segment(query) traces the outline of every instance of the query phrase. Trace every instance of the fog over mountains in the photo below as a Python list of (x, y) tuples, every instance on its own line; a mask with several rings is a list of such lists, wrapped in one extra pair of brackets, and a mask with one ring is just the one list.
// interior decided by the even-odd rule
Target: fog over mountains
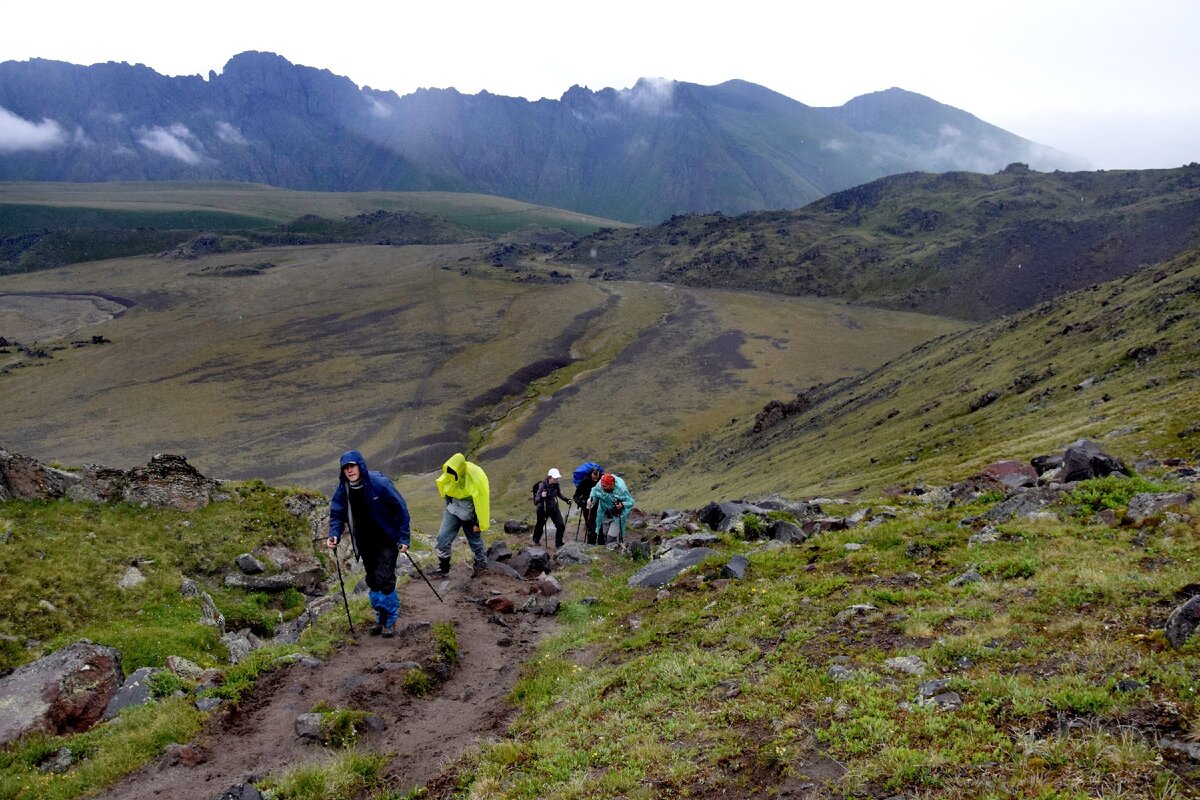
[(656, 222), (676, 213), (796, 208), (830, 193), (887, 175), (916, 170), (994, 172), (1018, 160), (1040, 170), (1087, 168), (1081, 159), (1018, 137), (962, 111), (898, 88), (857, 97), (838, 108), (813, 108), (763, 87), (735, 79), (716, 86), (646, 79), (626, 90), (570, 87), (559, 100), (534, 101), (491, 94), (464, 95), (453, 89), (424, 89), (405, 96), (363, 87), (328, 71), (297, 65), (271, 53), (247, 52), (233, 57), (219, 74), (168, 78), (144, 66), (112, 62), (87, 66), (38, 59), (0, 63), (0, 180), (88, 181), (233, 180), (312, 190), (451, 190), (493, 194), (634, 222)]

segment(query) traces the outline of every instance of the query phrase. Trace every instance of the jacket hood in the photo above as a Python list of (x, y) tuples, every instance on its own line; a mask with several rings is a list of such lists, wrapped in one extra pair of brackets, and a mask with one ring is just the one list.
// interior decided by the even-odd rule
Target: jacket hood
[(455, 453), (443, 464), (443, 474), (446, 475), (452, 469), (457, 475), (457, 481), (460, 482), (465, 479), (467, 472), (467, 461), (465, 457), (462, 453)]
[(362, 478), (365, 479), (368, 473), (367, 467), (364, 459), (360, 452), (355, 450), (345, 452), (341, 457), (339, 465), (339, 481), (345, 481), (344, 467), (348, 464), (353, 463), (358, 465)]

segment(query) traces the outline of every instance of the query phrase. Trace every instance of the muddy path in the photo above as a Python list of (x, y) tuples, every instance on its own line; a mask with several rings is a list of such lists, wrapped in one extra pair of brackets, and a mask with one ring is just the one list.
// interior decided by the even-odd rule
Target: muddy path
[[(418, 576), (400, 587), (401, 609), (396, 638), (372, 637), (356, 618), (357, 639), (318, 663), (297, 662), (266, 674), (237, 706), (216, 710), (182, 759), (164, 755), (97, 796), (106, 800), (146, 800), (150, 798), (176, 798), (180, 800), (214, 800), (232, 786), (306, 765), (324, 763), (340, 752), (301, 738), (295, 732), (295, 719), (320, 705), (371, 712), (384, 719), (385, 730), (360, 732), (356, 750), (396, 754), (386, 770), (397, 789), (425, 785), (452, 761), (480, 741), (503, 734), (513, 713), (505, 698), (539, 642), (556, 628), (554, 618), (527, 613), (494, 613), (483, 601), (503, 595), (520, 607), (533, 583), (491, 572), (471, 580), (469, 561), (453, 565), (450, 578), (432, 582), (444, 599), (442, 604)], [(434, 648), (429, 626), (442, 620), (452, 623), (460, 650), (460, 663), (446, 681), (426, 697), (411, 697), (402, 687), (405, 661), (428, 664)], [(332, 612), (345, 615), (340, 602)]]

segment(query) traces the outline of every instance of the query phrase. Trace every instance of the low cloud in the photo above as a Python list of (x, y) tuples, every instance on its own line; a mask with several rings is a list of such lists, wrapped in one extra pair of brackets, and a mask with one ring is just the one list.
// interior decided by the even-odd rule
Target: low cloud
[(391, 116), (392, 112), (391, 108), (373, 97), (367, 96), (367, 100), (369, 105), (370, 113), (377, 118), (386, 118)]
[(636, 109), (645, 113), (661, 113), (669, 111), (672, 107), (676, 82), (665, 78), (641, 78), (633, 88), (619, 91), (619, 98)]
[(204, 158), (193, 146), (194, 142), (198, 147), (198, 142), (185, 125), (176, 123), (166, 128), (158, 126), (147, 129), (136, 130), (138, 144), (152, 151), (177, 160), (191, 166), (199, 164)]
[(39, 124), (29, 121), (0, 106), (0, 152), (14, 152), (26, 150), (37, 151), (49, 150), (64, 146), (70, 141), (71, 135), (57, 122), (50, 119), (43, 119)]
[(248, 140), (244, 137), (240, 130), (228, 122), (217, 121), (215, 131), (218, 138), (226, 143), (240, 145), (244, 146), (249, 144)]
[(837, 153), (845, 152), (849, 146), (846, 142), (838, 139), (824, 140), (820, 145), (821, 149)]

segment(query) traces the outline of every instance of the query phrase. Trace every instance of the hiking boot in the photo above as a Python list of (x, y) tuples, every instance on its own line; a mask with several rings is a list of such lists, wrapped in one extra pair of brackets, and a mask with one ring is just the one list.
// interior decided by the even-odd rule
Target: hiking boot
[[(391, 638), (395, 636), (395, 628), (394, 624), (390, 624), (383, 626), (381, 631), (383, 638)], [(376, 628), (381, 627), (377, 625)]]
[(438, 568), (430, 573), (433, 577), (445, 578), (449, 576), (450, 572), (450, 558), (439, 558), (439, 564)]
[(368, 634), (372, 636), (379, 636), (383, 632), (383, 628), (382, 624), (377, 622), (368, 629)]
[(474, 578), (479, 576), (487, 571), (487, 561), (474, 561), (471, 577)]

